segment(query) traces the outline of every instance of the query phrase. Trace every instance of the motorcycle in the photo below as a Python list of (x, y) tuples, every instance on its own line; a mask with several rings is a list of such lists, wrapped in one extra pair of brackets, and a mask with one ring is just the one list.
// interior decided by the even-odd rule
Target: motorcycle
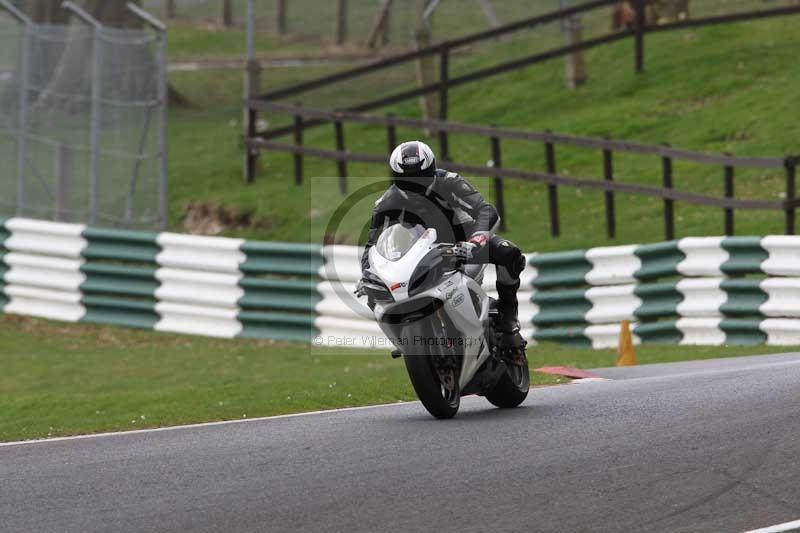
[(474, 394), (483, 396), (492, 404), (501, 408), (514, 408), (524, 401), (530, 388), (530, 379), (524, 340), (510, 343), (494, 329), (494, 320), (497, 316), (496, 301), (488, 296), (481, 287), (484, 265), (469, 264), (471, 249), (463, 243), (437, 243), (437, 230), (417, 225), (399, 223), (384, 229), (376, 243), (369, 251), (369, 266), (356, 290), (358, 296), (368, 296), (368, 302), (381, 329), (396, 347), (392, 357), (403, 357), (410, 380), (418, 397), (430, 414), (439, 419), (451, 418), (458, 412), (461, 397)]

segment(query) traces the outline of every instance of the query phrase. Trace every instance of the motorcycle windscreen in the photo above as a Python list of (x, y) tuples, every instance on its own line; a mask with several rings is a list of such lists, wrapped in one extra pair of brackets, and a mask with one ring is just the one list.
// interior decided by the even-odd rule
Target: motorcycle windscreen
[(375, 246), (378, 253), (386, 259), (393, 262), (399, 260), (406, 254), (421, 237), (426, 229), (420, 225), (395, 224), (389, 227), (382, 232)]

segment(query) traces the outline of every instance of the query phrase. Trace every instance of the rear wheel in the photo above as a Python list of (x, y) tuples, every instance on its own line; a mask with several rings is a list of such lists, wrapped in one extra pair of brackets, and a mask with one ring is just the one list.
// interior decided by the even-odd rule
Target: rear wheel
[[(404, 360), (411, 382), (418, 397), (430, 414), (437, 418), (442, 419), (452, 418), (458, 411), (460, 404), (460, 393), (458, 381), (458, 358), (448, 352), (448, 348), (434, 341), (432, 346), (421, 346), (412, 353), (404, 355)], [(422, 338), (437, 340), (434, 336), (427, 335)]]
[(485, 395), (486, 399), (495, 406), (502, 408), (511, 408), (519, 406), (527, 397), (530, 387), (530, 376), (527, 360), (522, 365), (509, 362), (506, 370), (494, 388)]

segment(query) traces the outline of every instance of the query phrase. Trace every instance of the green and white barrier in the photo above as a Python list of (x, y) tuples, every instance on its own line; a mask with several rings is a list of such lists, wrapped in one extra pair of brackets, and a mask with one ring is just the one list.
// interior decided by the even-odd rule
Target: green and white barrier
[(242, 337), (308, 341), (317, 334), (314, 306), (319, 299), (317, 272), (323, 261), (319, 246), (277, 243), (251, 243), (238, 239), (196, 236), (168, 233), (150, 233), (90, 228), (82, 225), (13, 218), (0, 221), (0, 302), (3, 312), (29, 315), (72, 322), (102, 323), (218, 337)]
[[(133, 232), (18, 218), (0, 220), (0, 311), (67, 321), (110, 324), (197, 335), (276, 339), (355, 347), (390, 347), (363, 301), (352, 296), (360, 274), (360, 247), (261, 242), (168, 233)], [(520, 317), (526, 337), (539, 341), (552, 341), (600, 348), (616, 345), (621, 320), (632, 322), (634, 341), (692, 344), (800, 344), (800, 236), (770, 236), (766, 237), (701, 237), (654, 244), (593, 248), (589, 250), (528, 255), (528, 268), (523, 272), (520, 293)], [(494, 296), (494, 268), (490, 266), (483, 279), (488, 292)]]
[(599, 348), (615, 346), (621, 320), (632, 320), (634, 342), (661, 342), (709, 345), (734, 344), (764, 344), (785, 345), (800, 344), (800, 279), (790, 276), (800, 276), (800, 236), (769, 236), (765, 237), (696, 237), (656, 244), (595, 248), (589, 250), (533, 256), (530, 262), (539, 271), (532, 283), (536, 289), (532, 298), (540, 310), (531, 318), (536, 328), (534, 340), (562, 342)]

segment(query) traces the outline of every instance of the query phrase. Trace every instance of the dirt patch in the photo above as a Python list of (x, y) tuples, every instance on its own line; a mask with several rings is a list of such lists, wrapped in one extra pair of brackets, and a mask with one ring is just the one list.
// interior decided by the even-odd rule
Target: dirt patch
[(256, 217), (252, 211), (245, 211), (234, 207), (230, 207), (211, 202), (196, 201), (192, 200), (187, 203), (184, 209), (183, 222), (183, 229), (188, 233), (196, 235), (207, 235), (211, 236), (223, 234), (228, 231), (241, 230), (271, 230), (273, 226), (271, 219), (267, 217)]

